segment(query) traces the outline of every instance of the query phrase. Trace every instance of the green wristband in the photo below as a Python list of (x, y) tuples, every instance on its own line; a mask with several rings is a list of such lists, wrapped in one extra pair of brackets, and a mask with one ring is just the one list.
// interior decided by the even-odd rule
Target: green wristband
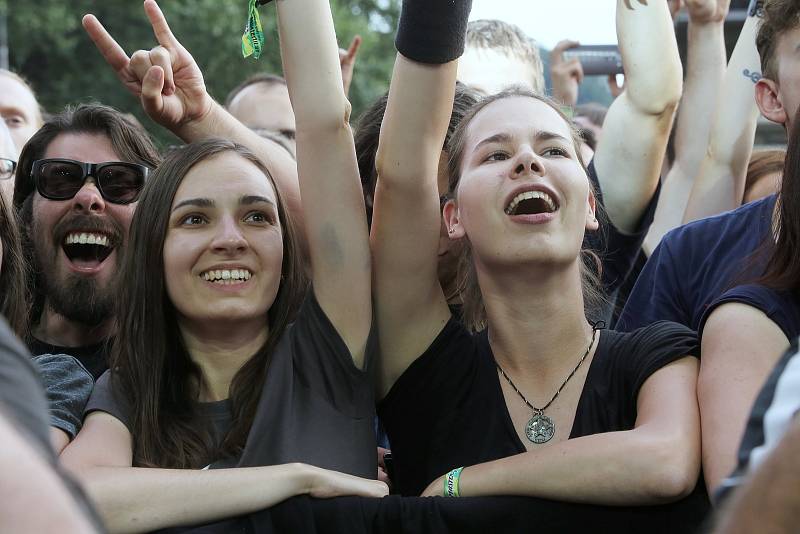
[(443, 496), (448, 497), (460, 497), (459, 486), (459, 481), (460, 475), (464, 467), (459, 467), (448, 472), (444, 479), (444, 487)]

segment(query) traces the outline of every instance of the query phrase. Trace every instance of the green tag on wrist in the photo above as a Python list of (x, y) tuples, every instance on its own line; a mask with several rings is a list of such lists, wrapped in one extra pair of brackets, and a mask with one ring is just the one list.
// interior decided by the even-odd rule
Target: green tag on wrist
[(252, 56), (256, 59), (260, 58), (263, 48), (264, 38), (263, 29), (260, 20), (259, 14), (256, 5), (257, 0), (249, 0), (248, 14), (248, 18), (244, 33), (242, 37), (242, 53), (244, 58)]

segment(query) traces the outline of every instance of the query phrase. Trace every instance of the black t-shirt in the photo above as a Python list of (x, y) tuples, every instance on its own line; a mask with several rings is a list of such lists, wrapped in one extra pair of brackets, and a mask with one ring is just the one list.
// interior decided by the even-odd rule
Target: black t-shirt
[[(300, 462), (373, 479), (377, 476), (376, 439), (374, 429), (375, 408), (374, 393), (370, 373), (377, 350), (377, 337), (372, 333), (367, 343), (364, 370), (356, 368), (346, 345), (310, 291), (296, 318), (279, 340), (272, 356), (252, 427), (242, 454), (239, 459), (220, 459), (211, 467), (248, 467)], [(114, 391), (110, 371), (98, 380), (86, 408), (86, 413), (98, 410), (106, 412), (117, 418), (130, 429), (131, 411), (129, 403)], [(229, 405), (224, 401), (213, 403), (198, 403), (197, 408), (202, 421), (209, 425), (209, 429), (219, 440), (231, 425)]]
[(44, 354), (66, 354), (75, 357), (92, 375), (95, 381), (108, 369), (108, 357), (111, 341), (108, 340), (95, 344), (77, 347), (68, 347), (53, 345), (39, 340), (32, 337), (28, 344), (28, 348), (32, 355), (36, 356)]
[[(419, 495), (431, 481), (456, 467), (472, 465), (526, 452), (513, 425), (507, 409), (486, 332), (472, 336), (452, 318), (424, 354), (405, 371), (379, 406), (379, 413), (390, 439), (395, 470), (394, 486), (402, 495)], [(659, 322), (631, 333), (603, 330), (580, 397), (570, 438), (606, 432), (629, 430), (635, 426), (638, 390), (650, 375), (673, 361), (699, 352), (695, 334), (683, 326), (667, 322)], [(699, 483), (694, 495), (684, 500), (706, 499)]]

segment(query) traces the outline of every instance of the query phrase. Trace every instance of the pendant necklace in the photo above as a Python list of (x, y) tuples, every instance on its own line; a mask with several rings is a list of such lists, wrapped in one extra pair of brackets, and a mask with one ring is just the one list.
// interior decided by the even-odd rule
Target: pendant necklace
[(533, 415), (526, 425), (525, 431), (527, 439), (536, 444), (542, 444), (548, 442), (553, 436), (555, 432), (555, 426), (551, 418), (545, 415), (544, 412), (555, 400), (569, 381), (577, 371), (588, 355), (595, 341), (597, 331), (605, 326), (604, 322), (600, 321), (592, 324), (593, 331), (591, 340), (585, 352), (575, 367), (562, 383), (550, 400), (543, 407), (539, 408), (532, 405), (520, 391), (509, 377), (496, 361), (495, 362), (498, 369), (501, 374), (529, 408), (533, 411)]

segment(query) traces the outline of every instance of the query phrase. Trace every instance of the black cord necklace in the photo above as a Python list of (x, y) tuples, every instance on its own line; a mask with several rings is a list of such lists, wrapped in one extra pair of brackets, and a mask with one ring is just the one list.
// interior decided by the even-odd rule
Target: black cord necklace
[(605, 326), (603, 322), (601, 321), (592, 324), (593, 331), (591, 341), (582, 357), (571, 372), (562, 383), (550, 400), (541, 408), (537, 408), (531, 404), (515, 385), (510, 378), (495, 360), (498, 370), (524, 402), (534, 413), (528, 422), (525, 429), (526, 437), (533, 443), (540, 444), (548, 442), (553, 436), (555, 432), (555, 426), (551, 418), (550, 418), (543, 413), (555, 400), (569, 381), (574, 375), (587, 357), (596, 339), (597, 331)]

